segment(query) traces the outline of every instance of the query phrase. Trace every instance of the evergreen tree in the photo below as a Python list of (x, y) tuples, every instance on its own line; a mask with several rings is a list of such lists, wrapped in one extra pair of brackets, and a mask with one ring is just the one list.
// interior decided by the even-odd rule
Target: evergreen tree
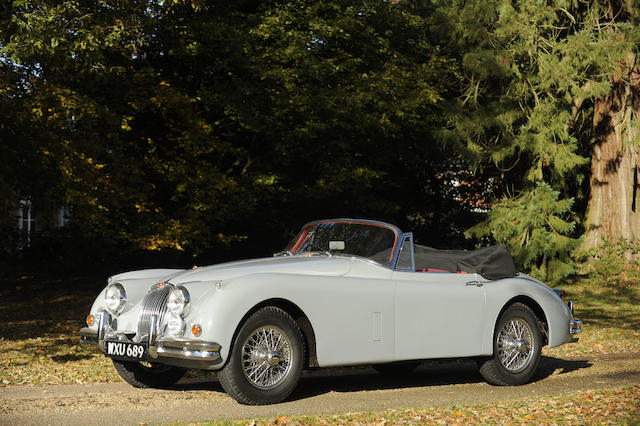
[[(497, 198), (507, 197), (488, 218), (489, 224), (485, 229), (500, 241), (509, 241), (516, 252), (531, 251), (523, 259), (535, 258), (541, 275), (550, 275), (543, 268), (549, 253), (527, 238), (510, 239), (496, 230), (496, 226), (513, 227), (514, 234), (523, 224), (506, 221), (500, 215), (509, 211), (501, 208), (516, 203), (523, 209), (540, 192), (540, 183), (548, 183), (557, 193), (547, 200), (549, 213), (563, 214), (562, 219), (569, 222), (582, 216), (580, 210), (572, 218), (565, 206), (574, 197), (579, 210), (590, 199), (590, 212), (598, 211), (597, 219), (592, 212), (582, 224), (587, 232), (586, 241), (594, 245), (600, 237), (593, 237), (594, 233), (604, 231), (609, 238), (639, 236), (638, 211), (632, 209), (632, 159), (637, 148), (638, 79), (635, 58), (640, 39), (636, 2), (594, 2), (563, 0), (540, 2), (493, 0), (495, 1), (446, 2), (442, 8), (444, 28), (457, 27), (455, 48), (464, 53), (459, 56), (465, 75), (464, 92), (450, 114), (448, 136), (464, 140), (478, 164), (492, 164), (507, 184)], [(555, 230), (556, 258), (565, 265), (570, 265), (570, 254), (575, 245), (566, 243), (565, 237), (576, 237), (580, 231), (574, 226), (562, 226)], [(606, 143), (613, 134), (618, 135), (613, 156), (603, 156)], [(619, 220), (627, 224), (631, 232), (623, 234), (614, 226), (604, 226)], [(607, 192), (611, 198), (603, 198), (603, 186), (622, 189), (624, 196), (614, 191)], [(607, 176), (604, 180), (597, 171), (604, 161)], [(589, 160), (593, 163), (590, 184), (587, 178)], [(609, 127), (603, 125), (606, 116), (612, 118)], [(529, 228), (539, 226), (532, 216)], [(563, 266), (559, 269), (567, 273), (571, 270)]]

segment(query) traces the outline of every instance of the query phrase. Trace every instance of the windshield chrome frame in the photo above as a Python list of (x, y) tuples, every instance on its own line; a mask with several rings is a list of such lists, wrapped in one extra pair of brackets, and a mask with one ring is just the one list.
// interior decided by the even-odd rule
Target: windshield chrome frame
[[(292, 251), (298, 247), (304, 237), (302, 231), (311, 226), (319, 224), (344, 222), (358, 224), (376, 226), (391, 230), (394, 234), (394, 244), (390, 258), (390, 262), (386, 263), (380, 263), (368, 258), (363, 258), (390, 269), (394, 269), (397, 264), (401, 247), (405, 237), (407, 234), (403, 233), (397, 226), (384, 222), (376, 220), (347, 218), (336, 218), (332, 219), (327, 219), (315, 220), (307, 223), (302, 227), (297, 239), (292, 248)], [(300, 254), (295, 252), (292, 254)]]
[[(402, 271), (415, 272), (415, 254), (413, 236), (413, 232), (403, 233), (401, 238), (402, 238), (401, 244), (399, 244), (397, 252), (395, 255), (395, 260), (393, 263), (393, 268), (391, 268), (395, 270)], [(411, 268), (404, 268), (398, 269), (397, 266), (400, 259), (400, 255), (405, 242), (408, 242), (410, 251)]]

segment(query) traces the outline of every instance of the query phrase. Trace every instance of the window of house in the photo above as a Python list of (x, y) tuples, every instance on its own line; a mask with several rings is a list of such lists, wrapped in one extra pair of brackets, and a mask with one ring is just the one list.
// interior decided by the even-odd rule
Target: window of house
[(56, 221), (54, 225), (56, 226), (54, 227), (60, 228), (64, 227), (68, 224), (70, 215), (70, 211), (69, 207), (65, 206), (66, 207), (59, 207), (56, 211), (56, 218), (55, 216)]
[(31, 200), (26, 199), (20, 201), (20, 206), (18, 212), (18, 228), (21, 232), (22, 239), (24, 245), (29, 245), (31, 238), (35, 228), (35, 219), (33, 215), (32, 205)]

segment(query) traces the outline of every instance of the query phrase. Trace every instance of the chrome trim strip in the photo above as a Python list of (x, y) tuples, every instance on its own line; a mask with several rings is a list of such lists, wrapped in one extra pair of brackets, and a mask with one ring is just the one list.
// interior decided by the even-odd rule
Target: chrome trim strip
[(156, 341), (158, 336), (158, 316), (156, 315), (151, 315), (150, 318), (150, 324), (148, 332), (148, 336), (149, 336), (148, 342), (150, 346), (155, 346)]
[(201, 341), (197, 340), (177, 339), (159, 339), (158, 344), (166, 348), (179, 348), (185, 350), (215, 351), (220, 351), (221, 345), (217, 343), (213, 342)]
[[(416, 269), (415, 264), (415, 256), (414, 249), (413, 232), (401, 234), (400, 238), (401, 242), (398, 246), (396, 251), (393, 256), (393, 259), (391, 265), (391, 269), (400, 271), (404, 271), (415, 272)], [(401, 254), (405, 244), (409, 244), (410, 251), (409, 255), (411, 260), (411, 264), (410, 269), (404, 269), (406, 268), (399, 269), (398, 266)]]
[(99, 314), (99, 318), (97, 332), (97, 344), (99, 349), (104, 352), (105, 348), (104, 340), (106, 335), (111, 331), (112, 318), (109, 312), (103, 310)]
[(415, 260), (414, 241), (413, 233), (411, 232), (404, 235), (409, 235), (410, 242), (411, 256), (411, 262), (412, 272), (414, 272), (416, 271)]
[(222, 361), (220, 353), (221, 345), (214, 342), (180, 339), (167, 339), (161, 338), (157, 340), (157, 353), (158, 357), (166, 357), (183, 359), (197, 361), (205, 361), (216, 364)]
[(158, 319), (157, 315), (151, 315), (150, 317), (148, 335), (148, 351), (149, 355), (153, 358), (158, 358), (157, 346), (156, 342), (158, 337)]

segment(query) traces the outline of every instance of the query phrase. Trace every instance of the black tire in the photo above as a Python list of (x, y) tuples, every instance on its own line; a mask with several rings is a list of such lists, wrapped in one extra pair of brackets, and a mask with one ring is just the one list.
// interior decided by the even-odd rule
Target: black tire
[(373, 368), (379, 372), (380, 374), (392, 376), (398, 376), (407, 375), (411, 373), (421, 364), (417, 361), (410, 361), (408, 362), (399, 362), (395, 363), (379, 364), (373, 365)]
[(113, 360), (114, 367), (123, 380), (133, 386), (139, 388), (163, 388), (171, 386), (184, 376), (186, 369), (170, 366), (160, 364), (150, 363), (146, 365), (136, 362)]
[[(234, 341), (230, 356), (227, 363), (217, 374), (220, 383), (226, 393), (242, 404), (253, 405), (261, 405), (281, 402), (291, 394), (297, 385), (303, 369), (305, 349), (302, 333), (293, 318), (282, 309), (275, 307), (265, 307), (252, 314), (240, 328)], [(270, 346), (270, 342), (275, 342), (274, 335), (278, 344)], [(267, 335), (272, 337), (267, 341)]]
[(514, 303), (505, 310), (497, 322), (493, 339), (493, 356), (489, 358), (478, 360), (479, 370), (484, 379), (490, 384), (500, 386), (509, 386), (526, 384), (531, 381), (539, 365), (542, 342), (542, 334), (537, 318), (532, 310), (527, 306), (521, 303)]

